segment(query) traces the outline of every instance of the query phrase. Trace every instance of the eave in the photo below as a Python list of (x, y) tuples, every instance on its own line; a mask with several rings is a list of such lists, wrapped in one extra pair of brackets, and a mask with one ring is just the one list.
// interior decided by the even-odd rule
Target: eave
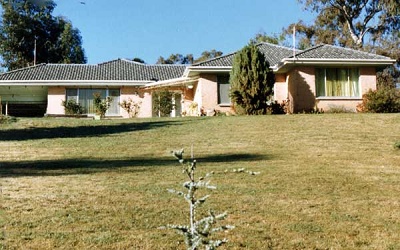
[(308, 66), (360, 66), (383, 67), (385, 67), (395, 64), (396, 60), (389, 59), (387, 60), (381, 59), (383, 60), (359, 59), (311, 59), (295, 58), (297, 59), (289, 58), (285, 58), (279, 64), (272, 67), (272, 68), (275, 73), (285, 73), (295, 66), (299, 66), (303, 65)]
[(182, 77), (178, 78), (172, 79), (167, 80), (150, 83), (145, 86), (146, 89), (153, 89), (166, 87), (183, 86), (187, 86), (198, 81), (199, 77)]
[(190, 66), (186, 68), (183, 75), (185, 77), (190, 77), (197, 76), (203, 73), (204, 74), (212, 73), (210, 74), (217, 73), (223, 73), (230, 72), (232, 68), (231, 66)]
[(115, 80), (16, 80), (4, 80), (0, 82), (0, 86), (49, 86), (47, 87), (54, 86), (105, 86), (103, 87), (112, 86), (144, 86), (153, 81), (137, 81)]

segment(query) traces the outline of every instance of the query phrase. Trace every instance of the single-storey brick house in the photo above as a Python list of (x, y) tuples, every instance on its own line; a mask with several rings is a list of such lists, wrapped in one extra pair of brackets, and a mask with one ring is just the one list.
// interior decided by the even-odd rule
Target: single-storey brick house
[[(149, 65), (121, 59), (94, 65), (42, 64), (0, 74), (0, 96), (3, 107), (9, 114), (18, 113), (19, 108), (39, 107), (48, 115), (64, 115), (63, 101), (73, 99), (78, 101), (84, 108), (86, 114), (90, 115), (94, 114), (93, 103), (93, 93), (100, 92), (104, 97), (109, 96), (113, 97), (113, 102), (106, 115), (111, 116), (128, 117), (128, 114), (117, 104), (129, 98), (141, 104), (139, 117), (150, 117), (154, 115), (152, 109), (152, 94), (154, 90), (166, 88), (174, 92), (174, 100), (176, 107), (170, 116), (197, 115), (202, 111), (212, 113), (213, 110), (228, 111), (232, 108), (229, 96), (229, 75), (235, 53), (233, 53), (191, 65)], [(276, 82), (274, 88), (274, 100), (279, 102), (288, 101), (290, 113), (294, 113), (312, 110), (317, 107), (327, 111), (334, 106), (356, 111), (357, 104), (361, 102), (363, 94), (370, 89), (376, 89), (376, 71), (394, 64), (395, 60), (386, 57), (350, 49), (327, 45), (319, 45), (303, 51), (293, 51), (292, 49), (267, 43), (257, 44), (259, 49), (265, 56), (276, 76)]]

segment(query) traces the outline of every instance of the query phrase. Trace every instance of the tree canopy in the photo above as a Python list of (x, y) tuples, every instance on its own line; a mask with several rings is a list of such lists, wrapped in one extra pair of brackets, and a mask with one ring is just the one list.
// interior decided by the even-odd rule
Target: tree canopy
[(191, 54), (184, 56), (181, 54), (172, 54), (167, 58), (162, 57), (164, 56), (160, 56), (157, 61), (156, 64), (189, 64), (193, 63), (193, 55)]
[[(387, 0), (383, 1), (379, 0), (299, 0), (305, 7), (308, 10), (318, 13), (315, 25), (317, 25), (319, 34), (317, 32), (318, 37), (336, 40), (335, 42), (346, 47), (363, 47), (368, 36), (372, 42), (378, 40), (383, 36), (389, 35), (394, 31), (400, 29), (400, 9), (398, 0)], [(334, 30), (338, 32), (328, 34), (326, 33)], [(327, 32), (322, 32), (324, 30)]]
[(230, 76), (231, 92), (231, 98), (237, 112), (249, 115), (261, 114), (265, 114), (267, 109), (267, 103), (268, 99), (273, 92), (273, 86), (275, 82), (275, 78), (272, 70), (270, 70), (269, 65), (264, 56), (255, 45), (251, 44), (246, 46), (235, 55)]
[(145, 64), (146, 63), (143, 59), (136, 57), (132, 59), (132, 61)]
[(0, 24), (0, 55), (2, 58), (2, 66), (10, 70), (28, 66), (37, 63), (85, 63), (86, 59), (79, 30), (74, 28), (71, 22), (62, 17), (54, 17), (52, 13), (57, 4), (52, 0), (0, 0), (2, 10), (2, 18)]
[(250, 43), (252, 44), (256, 44), (264, 42), (274, 44), (280, 44), (284, 42), (285, 38), (284, 34), (280, 34), (280, 35), (277, 34), (269, 35), (265, 32), (258, 32), (254, 37), (250, 39)]
[(345, 47), (365, 50), (366, 51), (384, 55), (400, 60), (399, 54), (400, 42), (399, 32), (400, 26), (400, 5), (398, 0), (388, 0), (384, 1), (374, 0), (298, 0), (307, 10), (318, 14), (313, 24), (308, 25), (301, 21), (290, 25), (283, 33), (287, 36), (292, 35), (293, 27), (296, 26), (296, 32), (298, 36), (298, 48), (303, 49), (316, 44), (323, 43)]
[(195, 59), (193, 63), (196, 63), (204, 61), (221, 56), (223, 55), (223, 52), (213, 49), (209, 51), (204, 51), (202, 52), (200, 57), (196, 59)]
[(185, 56), (181, 54), (171, 54), (169, 57), (165, 58), (161, 56), (159, 58), (156, 63), (157, 64), (191, 64), (203, 61), (217, 57), (222, 55), (224, 53), (223, 52), (213, 49), (209, 51), (204, 51), (202, 52), (200, 57), (196, 59), (194, 58), (193, 54), (188, 54)]

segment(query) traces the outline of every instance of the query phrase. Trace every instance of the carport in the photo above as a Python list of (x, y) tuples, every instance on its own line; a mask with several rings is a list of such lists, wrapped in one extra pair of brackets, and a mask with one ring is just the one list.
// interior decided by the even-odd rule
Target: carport
[(22, 117), (42, 117), (46, 113), (48, 88), (44, 86), (37, 86), (9, 85), (7, 86), (0, 86), (0, 98), (2, 114), (13, 116)]

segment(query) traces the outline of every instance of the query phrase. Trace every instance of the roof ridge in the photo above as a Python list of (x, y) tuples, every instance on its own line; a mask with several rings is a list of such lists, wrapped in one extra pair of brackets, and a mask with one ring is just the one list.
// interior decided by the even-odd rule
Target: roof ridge
[[(294, 48), (287, 47), (282, 45), (276, 44), (265, 42), (259, 42), (261, 43), (257, 43), (256, 46), (267, 45), (277, 47), (288, 50), (292, 51), (293, 49)], [(296, 51), (302, 51), (304, 50), (300, 50), (296, 49)]]
[[(214, 58), (208, 59), (191, 65), (194, 66), (198, 66), (201, 64), (209, 62), (222, 58), (226, 57), (231, 56), (237, 53), (240, 50), (236, 50), (236, 51), (223, 55)], [(275, 47), (288, 50), (288, 51), (292, 50), (291, 48), (284, 46), (276, 44), (265, 42), (260, 42), (254, 45), (258, 48), (263, 45), (266, 45)], [(301, 50), (300, 50), (301, 52), (303, 51)], [(297, 51), (299, 51), (298, 49)]]
[(101, 66), (112, 63), (117, 61), (121, 61), (121, 59), (119, 58), (115, 59), (112, 60), (108, 61), (107, 61), (100, 63), (96, 64), (96, 66)]
[(42, 63), (38, 64), (22, 68), (20, 68), (13, 70), (2, 73), (0, 73), (0, 75), (3, 75), (17, 72), (22, 71), (23, 71), (34, 68), (42, 67), (48, 65), (45, 63)]
[(115, 62), (122, 61), (120, 62), (125, 62), (130, 64), (134, 64), (136, 65), (148, 67), (149, 66), (154, 66), (158, 67), (165, 66), (169, 67), (173, 66), (178, 67), (185, 67), (188, 65), (184, 64), (149, 64), (138, 62), (124, 58), (119, 58), (105, 62), (97, 64), (99, 66), (109, 64)]
[[(295, 54), (295, 58), (296, 57), (300, 55), (304, 54), (310, 51), (315, 50), (327, 44), (324, 44), (323, 43), (321, 44), (315, 45), (309, 48), (304, 50), (300, 50), (300, 52)], [(293, 58), (293, 55), (289, 57), (289, 58)]]
[(112, 61), (121, 61), (134, 64), (141, 65), (148, 65), (145, 63), (143, 63), (131, 60), (124, 58), (119, 58)]
[(48, 66), (78, 66), (82, 67), (89, 66), (97, 66), (97, 64), (87, 64), (71, 63), (72, 64), (66, 63), (49, 63), (45, 65)]
[(222, 58), (230, 56), (238, 52), (236, 51), (234, 52), (233, 52), (223, 55), (212, 58), (205, 60), (195, 63), (194, 63), (190, 66), (199, 66), (199, 64), (200, 64), (216, 60)]
[(148, 66), (163, 67), (186, 67), (191, 65), (189, 64), (144, 64), (144, 66)]

